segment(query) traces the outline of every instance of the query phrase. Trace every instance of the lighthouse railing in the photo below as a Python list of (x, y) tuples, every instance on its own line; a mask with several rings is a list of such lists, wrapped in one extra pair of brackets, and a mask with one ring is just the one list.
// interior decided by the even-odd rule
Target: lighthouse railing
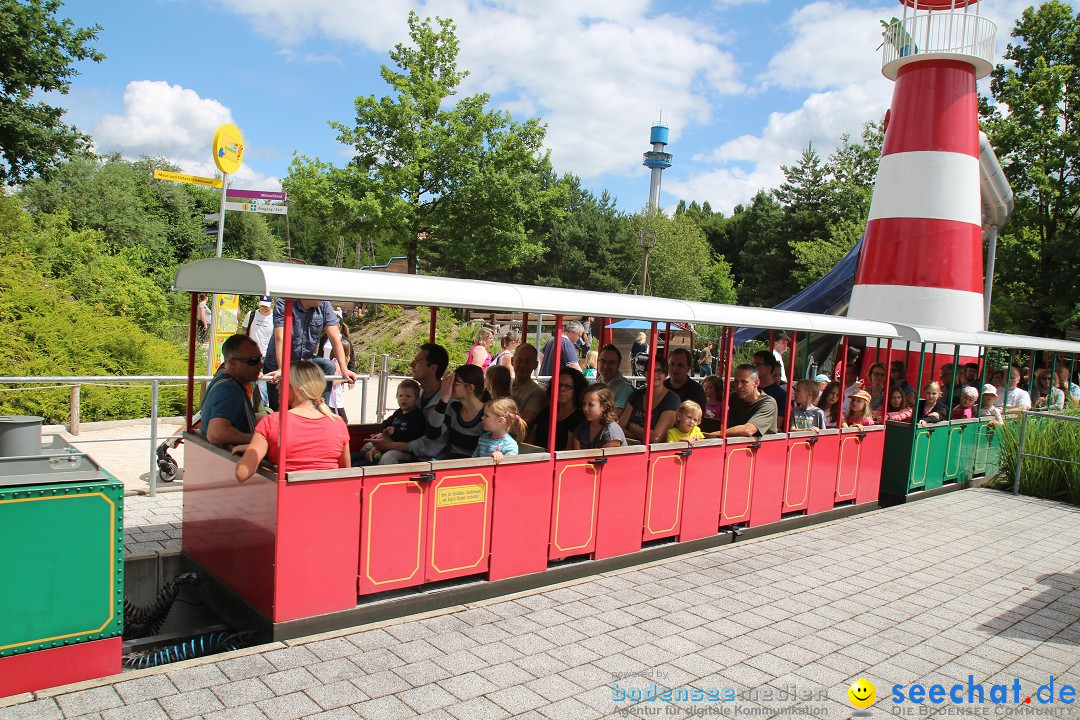
[(943, 11), (917, 15), (890, 23), (883, 33), (883, 68), (902, 60), (907, 61), (927, 55), (962, 56), (978, 60), (990, 66), (993, 62), (996, 37), (996, 25), (986, 18), (970, 13)]

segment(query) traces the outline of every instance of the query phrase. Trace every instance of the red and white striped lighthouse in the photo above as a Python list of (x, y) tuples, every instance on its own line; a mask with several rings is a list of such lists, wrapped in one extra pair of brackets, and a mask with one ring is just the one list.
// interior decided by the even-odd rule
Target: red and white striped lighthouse
[(968, 330), (984, 330), (983, 275), (978, 124), (976, 81), (990, 72), (996, 27), (978, 14), (975, 0), (901, 0), (904, 17), (885, 24), (883, 74), (896, 81), (867, 227), (848, 312), (850, 316), (924, 326), (940, 326)]

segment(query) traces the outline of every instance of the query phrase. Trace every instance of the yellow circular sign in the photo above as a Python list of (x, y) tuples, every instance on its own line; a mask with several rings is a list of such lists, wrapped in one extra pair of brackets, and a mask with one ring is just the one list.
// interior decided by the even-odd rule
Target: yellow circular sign
[(212, 148), (214, 160), (217, 167), (222, 173), (235, 173), (243, 163), (244, 148), (242, 135), (239, 129), (233, 124), (224, 124), (218, 127), (214, 135)]

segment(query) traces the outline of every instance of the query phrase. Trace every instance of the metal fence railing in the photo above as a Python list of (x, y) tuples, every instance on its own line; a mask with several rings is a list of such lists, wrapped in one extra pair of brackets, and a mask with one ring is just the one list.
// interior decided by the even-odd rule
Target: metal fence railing
[(1074, 466), (1080, 466), (1080, 461), (1048, 456), (1040, 454), (1024, 452), (1028, 418), (1046, 418), (1050, 420), (1076, 423), (1080, 421), (1080, 416), (1069, 415), (1050, 412), (1023, 410), (1020, 414), (1020, 426), (1018, 434), (1017, 462), (1013, 485), (1013, 495), (1019, 495), (1022, 466), (1025, 457)]
[[(0, 386), (26, 385), (43, 386), (53, 389), (70, 385), (71, 393), (68, 433), (76, 436), (80, 435), (80, 403), (81, 387), (89, 385), (118, 385), (149, 384), (151, 391), (150, 426), (150, 436), (111, 438), (107, 442), (126, 442), (149, 441), (149, 493), (152, 497), (157, 492), (158, 469), (157, 453), (159, 420), (159, 395), (162, 387), (186, 384), (187, 376), (0, 376)], [(367, 423), (367, 405), (369, 376), (358, 375), (356, 380), (361, 389), (361, 423)], [(193, 379), (199, 383), (209, 382), (213, 376), (197, 376)], [(30, 390), (47, 388), (9, 388)], [(385, 377), (379, 382), (382, 387), (386, 382)], [(338, 376), (330, 379), (342, 379)]]

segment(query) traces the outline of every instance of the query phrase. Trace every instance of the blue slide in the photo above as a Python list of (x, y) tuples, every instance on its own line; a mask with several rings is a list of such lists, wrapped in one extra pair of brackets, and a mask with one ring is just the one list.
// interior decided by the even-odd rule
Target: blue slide
[[(858, 261), (865, 233), (850, 251), (821, 279), (783, 302), (775, 306), (776, 309), (809, 312), (821, 314), (840, 315), (846, 314)], [(754, 328), (742, 328), (735, 333), (735, 344), (739, 345), (755, 338), (762, 330)]]

